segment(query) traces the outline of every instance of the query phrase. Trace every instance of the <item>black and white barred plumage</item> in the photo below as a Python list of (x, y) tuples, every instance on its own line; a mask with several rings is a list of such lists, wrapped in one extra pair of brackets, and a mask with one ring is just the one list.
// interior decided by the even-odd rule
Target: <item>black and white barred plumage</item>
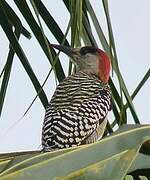
[(63, 82), (58, 85), (56, 90), (46, 110), (42, 134), (42, 145), (44, 150), (57, 149), (71, 147), (89, 143), (94, 142), (101, 138), (104, 132), (107, 121), (107, 114), (111, 107), (111, 94), (109, 86), (100, 81), (95, 75), (89, 75), (81, 71), (66, 78)]

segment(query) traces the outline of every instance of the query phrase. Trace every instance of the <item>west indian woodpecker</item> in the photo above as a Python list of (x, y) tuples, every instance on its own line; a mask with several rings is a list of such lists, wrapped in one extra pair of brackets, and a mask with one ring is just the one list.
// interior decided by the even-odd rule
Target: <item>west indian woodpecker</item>
[(109, 110), (111, 110), (111, 92), (108, 83), (109, 78), (110, 74), (110, 60), (108, 56), (105, 52), (100, 49), (91, 46), (87, 46), (79, 48), (73, 48), (57, 45), (51, 44), (50, 46), (55, 48), (63, 52), (69, 56), (77, 66), (77, 70), (74, 74), (69, 76), (62, 82), (58, 85), (46, 110), (42, 133), (42, 142), (43, 150), (53, 150), (77, 146), (84, 144), (92, 143), (99, 140), (102, 136), (104, 132), (107, 122), (107, 115)]

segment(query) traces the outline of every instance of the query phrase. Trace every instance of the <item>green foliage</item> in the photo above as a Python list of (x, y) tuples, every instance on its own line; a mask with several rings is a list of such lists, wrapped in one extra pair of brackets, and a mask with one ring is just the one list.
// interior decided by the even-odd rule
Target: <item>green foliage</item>
[[(103, 48), (110, 56), (114, 73), (118, 81), (119, 87), (110, 79), (109, 83), (111, 88), (114, 120), (112, 124), (108, 123), (106, 133), (112, 133), (115, 125), (119, 127), (127, 123), (127, 109), (129, 108), (130, 111), (136, 124), (140, 122), (136, 111), (132, 101), (146, 82), (150, 75), (150, 69), (146, 72), (145, 76), (141, 77), (141, 81), (131, 96), (129, 93), (118, 65), (117, 52), (115, 46), (115, 41), (111, 24), (111, 19), (109, 14), (108, 1), (104, 0), (102, 1), (108, 29), (109, 39), (106, 38), (96, 15), (89, 0), (63, 0), (63, 2), (70, 15), (70, 20), (66, 32), (62, 32), (61, 28), (44, 4), (41, 0), (30, 0), (30, 3), (25, 0), (24, 1), (14, 0), (15, 4), (29, 26), (25, 28), (21, 20), (9, 4), (4, 0), (0, 0), (0, 24), (10, 43), (10, 45), (7, 59), (0, 75), (1, 82), (0, 93), (0, 115), (2, 112), (3, 106), (6, 94), (15, 53), (19, 58), (37, 93), (37, 94), (30, 106), (33, 104), (38, 96), (45, 109), (48, 102), (47, 97), (43, 89), (43, 87), (53, 69), (56, 79), (60, 82), (65, 78), (65, 74), (58, 56), (60, 56), (53, 49), (49, 47), (49, 42), (48, 38), (45, 34), (41, 22), (41, 18), (53, 36), (55, 37), (59, 44), (75, 47), (83, 44), (88, 45), (98, 46), (97, 41), (94, 37), (92, 30), (94, 28)], [(131, 175), (126, 176), (126, 180), (132, 178), (131, 176), (141, 175), (146, 175), (150, 177), (146, 169), (150, 167), (148, 152), (145, 156), (138, 151), (146, 152), (142, 145), (149, 139), (150, 132), (149, 134), (150, 126), (145, 127), (140, 127), (133, 129), (129, 129), (118, 134), (109, 137), (97, 143), (73, 149), (69, 149), (60, 151), (43, 154), (38, 152), (34, 153), (20, 154), (10, 154), (1, 156), (0, 165), (1, 175), (2, 179), (45, 179), (51, 179), (55, 177), (55, 179), (100, 179), (123, 179), (127, 173)], [(34, 35), (46, 56), (52, 68), (50, 70), (43, 84), (41, 85), (32, 68), (20, 44), (19, 39), (22, 35), (29, 39), (31, 38), (31, 34)], [(74, 71), (74, 67), (70, 61), (68, 69), (68, 74)], [(68, 42), (68, 33), (70, 29), (71, 35), (71, 40)], [(31, 31), (30, 33), (26, 28), (30, 27)], [(135, 171), (138, 169), (142, 169), (144, 171)], [(93, 28), (91, 26), (91, 21), (93, 25)], [(149, 145), (147, 149), (149, 150)]]
[(99, 142), (74, 148), (70, 148), (53, 152), (49, 152), (45, 153), (39, 152), (13, 153), (0, 155), (0, 179), (6, 180), (13, 179), (15, 180), (21, 178), (22, 180), (29, 179), (43, 180), (56, 179), (90, 179), (119, 180), (123, 179), (128, 173), (134, 177), (138, 177), (140, 175), (144, 175), (140, 172), (136, 172), (136, 170), (140, 171), (142, 169), (146, 171), (145, 175), (150, 179), (150, 156), (147, 155), (150, 150), (150, 145), (147, 150), (143, 150), (144, 155), (140, 153), (141, 149), (145, 146), (148, 141), (150, 141), (149, 130), (150, 132), (150, 126), (142, 126), (126, 126), (121, 130), (120, 128), (119, 132), (115, 132), (114, 135), (105, 138)]

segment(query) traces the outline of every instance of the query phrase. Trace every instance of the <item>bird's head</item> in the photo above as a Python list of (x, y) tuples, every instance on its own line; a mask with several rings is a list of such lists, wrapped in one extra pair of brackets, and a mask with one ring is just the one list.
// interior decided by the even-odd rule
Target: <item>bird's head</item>
[(77, 48), (72, 48), (60, 45), (50, 44), (50, 46), (55, 48), (63, 52), (73, 59), (73, 61), (77, 66), (79, 70), (85, 72), (89, 74), (93, 74), (97, 76), (102, 82), (107, 83), (109, 79), (110, 73), (110, 66), (111, 68), (110, 60), (108, 56), (105, 52), (98, 48), (92, 46), (88, 46)]

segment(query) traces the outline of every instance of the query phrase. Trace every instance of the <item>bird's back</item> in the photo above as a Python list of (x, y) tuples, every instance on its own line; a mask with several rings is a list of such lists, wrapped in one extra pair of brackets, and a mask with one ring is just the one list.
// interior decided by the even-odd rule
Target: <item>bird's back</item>
[(54, 94), (47, 108), (44, 121), (42, 135), (42, 144), (44, 149), (54, 149), (65, 148), (79, 145), (92, 142), (97, 140), (101, 133), (97, 132), (101, 125), (104, 125), (104, 121), (111, 106), (111, 95), (110, 90), (108, 85), (101, 82), (97, 77), (93, 75), (89, 75), (83, 72), (78, 72), (78, 73), (70, 76), (66, 78), (63, 82), (58, 85)]

